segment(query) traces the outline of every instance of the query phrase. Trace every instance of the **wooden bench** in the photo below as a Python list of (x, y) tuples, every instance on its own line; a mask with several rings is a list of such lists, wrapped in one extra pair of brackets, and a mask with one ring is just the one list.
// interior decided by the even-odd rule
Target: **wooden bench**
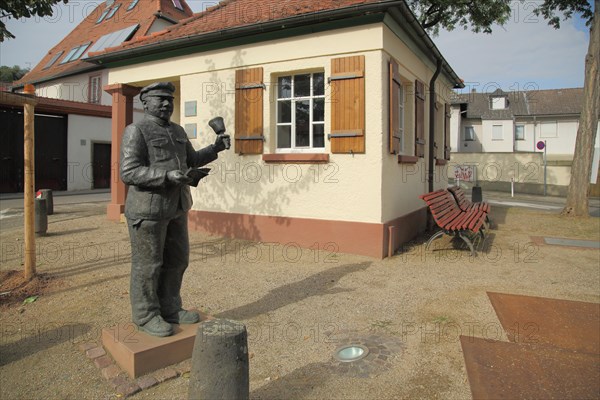
[(468, 246), (473, 256), (477, 255), (472, 242), (468, 236), (472, 234), (479, 234), (483, 238), (488, 227), (486, 220), (487, 216), (487, 212), (480, 208), (474, 207), (467, 210), (461, 210), (452, 194), (447, 189), (441, 189), (436, 191), (419, 196), (422, 200), (426, 202), (437, 225), (441, 230), (432, 236), (426, 244), (426, 249), (430, 247), (431, 242), (445, 234), (456, 237), (460, 237)]
[(452, 186), (448, 188), (448, 189), (455, 199), (458, 204), (459, 208), (464, 211), (467, 211), (474, 208), (483, 210), (484, 212), (489, 213), (491, 209), (489, 204), (484, 202), (478, 202), (474, 203), (468, 200), (464, 191), (460, 186)]

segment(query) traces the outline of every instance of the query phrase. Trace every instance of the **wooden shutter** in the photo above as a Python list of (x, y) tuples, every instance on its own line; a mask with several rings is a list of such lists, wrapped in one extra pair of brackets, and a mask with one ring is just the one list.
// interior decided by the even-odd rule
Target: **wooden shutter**
[(416, 80), (415, 85), (415, 156), (420, 157), (424, 157), (425, 155), (425, 116), (425, 86), (423, 82)]
[(255, 68), (236, 71), (235, 114), (235, 152), (238, 154), (262, 154), (264, 138), (263, 133), (263, 95), (265, 87), (263, 80), (263, 68)]
[(445, 104), (445, 114), (444, 137), (444, 159), (450, 160), (451, 145), (450, 140), (450, 127), (451, 113), (451, 109), (450, 104)]
[(365, 153), (365, 56), (351, 56), (349, 57), (332, 59), (332, 73), (330, 78), (331, 88), (331, 113), (332, 117), (331, 126), (331, 153)]
[(389, 64), (389, 144), (389, 154), (400, 154), (400, 149), (401, 137), (402, 133), (398, 125), (399, 115), (399, 106), (401, 99), (398, 98), (398, 87), (401, 86), (401, 82), (398, 70), (398, 64), (393, 58)]

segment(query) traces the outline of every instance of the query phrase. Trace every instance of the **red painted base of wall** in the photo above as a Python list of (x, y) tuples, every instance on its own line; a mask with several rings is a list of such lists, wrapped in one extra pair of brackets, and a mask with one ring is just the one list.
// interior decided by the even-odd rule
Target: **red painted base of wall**
[[(384, 224), (282, 217), (199, 211), (189, 211), (189, 225), (190, 229), (219, 236), (249, 240), (258, 242), (277, 243), (283, 245), (292, 243), (304, 248), (316, 248), (331, 250), (335, 248), (338, 252), (361, 255), (382, 259), (388, 256), (391, 246), (393, 251), (425, 229), (426, 219), (426, 209), (424, 208)], [(390, 226), (393, 238), (390, 240)]]

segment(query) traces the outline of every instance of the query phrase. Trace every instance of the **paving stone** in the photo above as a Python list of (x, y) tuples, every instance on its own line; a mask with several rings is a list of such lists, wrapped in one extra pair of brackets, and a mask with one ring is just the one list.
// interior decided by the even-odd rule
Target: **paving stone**
[(113, 363), (112, 359), (107, 355), (103, 355), (94, 359), (94, 363), (97, 368), (101, 369), (107, 367)]
[(102, 346), (98, 346), (91, 349), (88, 349), (86, 352), (86, 356), (91, 359), (94, 359), (105, 355), (106, 353), (103, 347)]
[(122, 396), (123, 397), (128, 397), (133, 395), (141, 391), (141, 388), (136, 384), (130, 382), (120, 386), (116, 389), (117, 394)]
[(119, 376), (119, 374), (123, 372), (122, 371), (117, 365), (113, 364), (106, 367), (101, 370), (102, 375), (106, 380), (110, 380)]
[(110, 379), (109, 378), (109, 383), (113, 388), (117, 388), (131, 382), (125, 377), (123, 376), (117, 376), (117, 377)]
[(140, 378), (139, 378), (136, 383), (140, 388), (141, 390), (145, 390), (158, 384), (158, 380), (151, 376), (145, 376)]
[(161, 370), (153, 374), (159, 383), (161, 383), (167, 380), (175, 378), (178, 376), (177, 371), (173, 369), (169, 368)]

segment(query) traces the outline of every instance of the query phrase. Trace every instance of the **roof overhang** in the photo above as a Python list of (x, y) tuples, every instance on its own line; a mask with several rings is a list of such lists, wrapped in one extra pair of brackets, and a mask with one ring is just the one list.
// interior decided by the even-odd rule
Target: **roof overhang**
[(200, 33), (174, 39), (151, 43), (130, 49), (116, 50), (88, 58), (87, 61), (108, 67), (118, 67), (201, 52), (211, 50), (318, 32), (379, 22), (383, 22), (387, 14), (400, 26), (435, 66), (441, 60), (443, 67), (442, 73), (450, 80), (454, 88), (464, 88), (464, 84), (451, 67), (403, 0), (390, 0), (374, 3), (361, 4), (337, 9), (313, 12), (292, 17), (205, 33)]
[(70, 69), (66, 71), (60, 72), (50, 76), (44, 77), (44, 78), (32, 81), (28, 81), (23, 83), (11, 86), (11, 91), (15, 91), (24, 87), (26, 83), (36, 85), (57, 80), (57, 79), (69, 77), (104, 69), (104, 66), (88, 63), (86, 62), (90, 59), (86, 59), (81, 65), (76, 68)]

